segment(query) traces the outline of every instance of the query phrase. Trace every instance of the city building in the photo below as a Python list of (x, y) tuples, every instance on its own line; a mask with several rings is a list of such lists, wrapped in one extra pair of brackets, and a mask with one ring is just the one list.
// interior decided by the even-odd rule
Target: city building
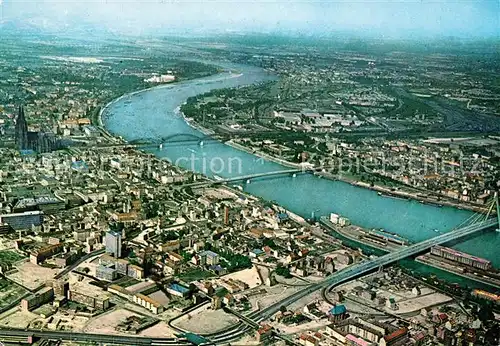
[(89, 295), (70, 289), (67, 296), (68, 300), (74, 301), (81, 304), (86, 305), (89, 309), (103, 310), (107, 310), (109, 307), (109, 298), (105, 297), (93, 297)]
[(219, 255), (216, 253), (212, 251), (206, 250), (208, 251), (204, 251), (199, 254), (200, 258), (200, 264), (203, 265), (217, 265), (219, 262)]
[(115, 263), (115, 265), (117, 273), (124, 275), (127, 275), (128, 271), (129, 262), (125, 259), (117, 259)]
[(51, 301), (54, 296), (54, 289), (51, 287), (44, 287), (42, 290), (21, 300), (21, 309), (29, 311)]
[(272, 333), (272, 326), (266, 324), (257, 330), (255, 335), (257, 342), (263, 342), (267, 340), (271, 337)]
[(299, 342), (301, 345), (308, 346), (317, 346), (319, 342), (319, 340), (314, 337), (314, 336), (306, 334), (302, 334), (299, 338)]
[(129, 265), (127, 271), (127, 275), (131, 277), (139, 280), (144, 278), (144, 269), (136, 265)]
[(64, 244), (60, 243), (59, 244), (47, 245), (37, 248), (39, 249), (34, 249), (30, 254), (30, 262), (37, 265), (43, 262), (48, 258), (49, 258), (63, 250), (63, 245)]
[(332, 322), (337, 322), (343, 320), (347, 318), (347, 310), (345, 306), (346, 305), (340, 304), (338, 305), (334, 305), (330, 310), (328, 313), (328, 319)]
[(66, 297), (69, 289), (69, 284), (67, 281), (61, 280), (54, 280), (52, 284), (52, 286), (54, 290), (54, 294), (60, 296)]
[(138, 293), (133, 296), (133, 301), (137, 304), (142, 306), (148, 309), (154, 313), (155, 314), (159, 314), (163, 312), (164, 310), (164, 306), (155, 300), (145, 295)]
[(351, 334), (347, 334), (345, 338), (345, 345), (354, 346), (376, 346), (376, 344), (374, 343), (368, 342), (361, 338), (355, 336)]
[(379, 343), (380, 346), (388, 346), (393, 345), (397, 343), (398, 345), (402, 340), (406, 339), (406, 337), (408, 333), (408, 329), (406, 328), (400, 328), (385, 336), (384, 337)]
[(211, 309), (213, 310), (217, 310), (221, 308), (222, 306), (222, 299), (218, 296), (213, 296), (211, 300)]
[(329, 311), (329, 320), (333, 322), (337, 322), (343, 320), (347, 318), (347, 310), (345, 306), (341, 304), (337, 305), (334, 305)]
[(189, 295), (190, 290), (186, 287), (183, 286), (176, 283), (171, 283), (167, 288), (167, 292), (173, 295), (181, 297), (185, 297), (188, 295)]
[(358, 317), (358, 318), (344, 320), (331, 324), (326, 327), (326, 334), (333, 338), (338, 342), (345, 345), (377, 345), (384, 346), (397, 344), (402, 345), (406, 345), (405, 337), (408, 335), (408, 329), (404, 328), (398, 328), (391, 325), (385, 325), (379, 322), (372, 322)]
[(29, 229), (34, 226), (40, 226), (43, 222), (43, 213), (40, 211), (25, 211), (27, 212), (7, 214), (0, 215), (0, 224), (8, 224), (12, 229), (17, 230)]
[(229, 223), (229, 208), (228, 206), (224, 206), (224, 225), (228, 225)]
[(116, 279), (118, 274), (116, 269), (112, 266), (107, 266), (100, 264), (102, 265), (97, 266), (96, 271), (96, 277), (103, 280), (109, 281), (113, 281)]
[(118, 258), (122, 257), (122, 234), (119, 232), (113, 231), (109, 231), (106, 233), (105, 240), (106, 252)]

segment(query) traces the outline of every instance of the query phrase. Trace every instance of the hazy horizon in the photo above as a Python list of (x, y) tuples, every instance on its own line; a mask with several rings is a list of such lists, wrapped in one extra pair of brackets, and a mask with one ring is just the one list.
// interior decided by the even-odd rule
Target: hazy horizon
[(70, 33), (79, 30), (101, 34), (148, 35), (178, 33), (202, 34), (207, 33), (251, 32), (320, 35), (350, 32), (373, 37), (389, 38), (453, 36), (467, 38), (485, 38), (498, 37), (500, 5), (499, 1), (421, 1), (399, 0), (391, 2), (375, 1), (260, 1), (244, 2), (231, 0), (219, 1), (206, 0), (202, 1), (146, 1), (136, 2), (129, 0), (90, 0), (82, 1), (60, 0), (40, 0), (34, 1), (12, 0), (0, 0), (0, 23), (4, 25), (12, 24), (21, 30), (25, 26), (45, 31)]

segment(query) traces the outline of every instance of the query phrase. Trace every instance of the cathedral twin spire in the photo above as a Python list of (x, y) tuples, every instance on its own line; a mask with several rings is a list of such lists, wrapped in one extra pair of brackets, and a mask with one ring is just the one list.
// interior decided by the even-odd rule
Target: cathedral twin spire
[(28, 136), (28, 129), (27, 122), (25, 116), (24, 107), (20, 105), (18, 116), (16, 121), (15, 134), (15, 141), (17, 146), (19, 150), (25, 150), (29, 149)]
[(33, 150), (40, 153), (49, 152), (58, 148), (59, 143), (55, 137), (52, 134), (41, 131), (39, 132), (29, 132), (26, 118), (24, 108), (23, 106), (20, 106), (18, 115), (16, 120), (15, 133), (15, 142), (18, 150)]

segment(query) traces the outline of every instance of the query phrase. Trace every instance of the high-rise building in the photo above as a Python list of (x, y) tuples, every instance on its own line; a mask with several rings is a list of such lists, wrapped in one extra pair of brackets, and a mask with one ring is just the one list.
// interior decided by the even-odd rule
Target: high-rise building
[(121, 257), (122, 253), (122, 235), (120, 232), (114, 231), (110, 231), (106, 233), (105, 241), (106, 251), (106, 252), (111, 254), (117, 258)]
[(24, 109), (21, 105), (19, 108), (19, 112), (16, 120), (15, 135), (15, 141), (17, 146), (19, 150), (25, 150), (29, 149), (28, 146), (28, 129), (27, 122), (25, 116)]
[(52, 283), (52, 285), (54, 292), (55, 295), (66, 297), (67, 293), (69, 289), (69, 284), (67, 281), (61, 280), (54, 280)]
[(230, 207), (226, 206), (224, 208), (224, 225), (228, 225), (230, 220), (229, 219), (229, 208)]

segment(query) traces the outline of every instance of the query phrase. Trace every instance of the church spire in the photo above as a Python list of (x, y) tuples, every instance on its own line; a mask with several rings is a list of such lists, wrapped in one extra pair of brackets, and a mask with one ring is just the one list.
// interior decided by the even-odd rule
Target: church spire
[(15, 134), (15, 138), (16, 144), (19, 150), (24, 150), (28, 149), (28, 131), (27, 122), (25, 116), (24, 107), (20, 105), (18, 116), (16, 121)]

